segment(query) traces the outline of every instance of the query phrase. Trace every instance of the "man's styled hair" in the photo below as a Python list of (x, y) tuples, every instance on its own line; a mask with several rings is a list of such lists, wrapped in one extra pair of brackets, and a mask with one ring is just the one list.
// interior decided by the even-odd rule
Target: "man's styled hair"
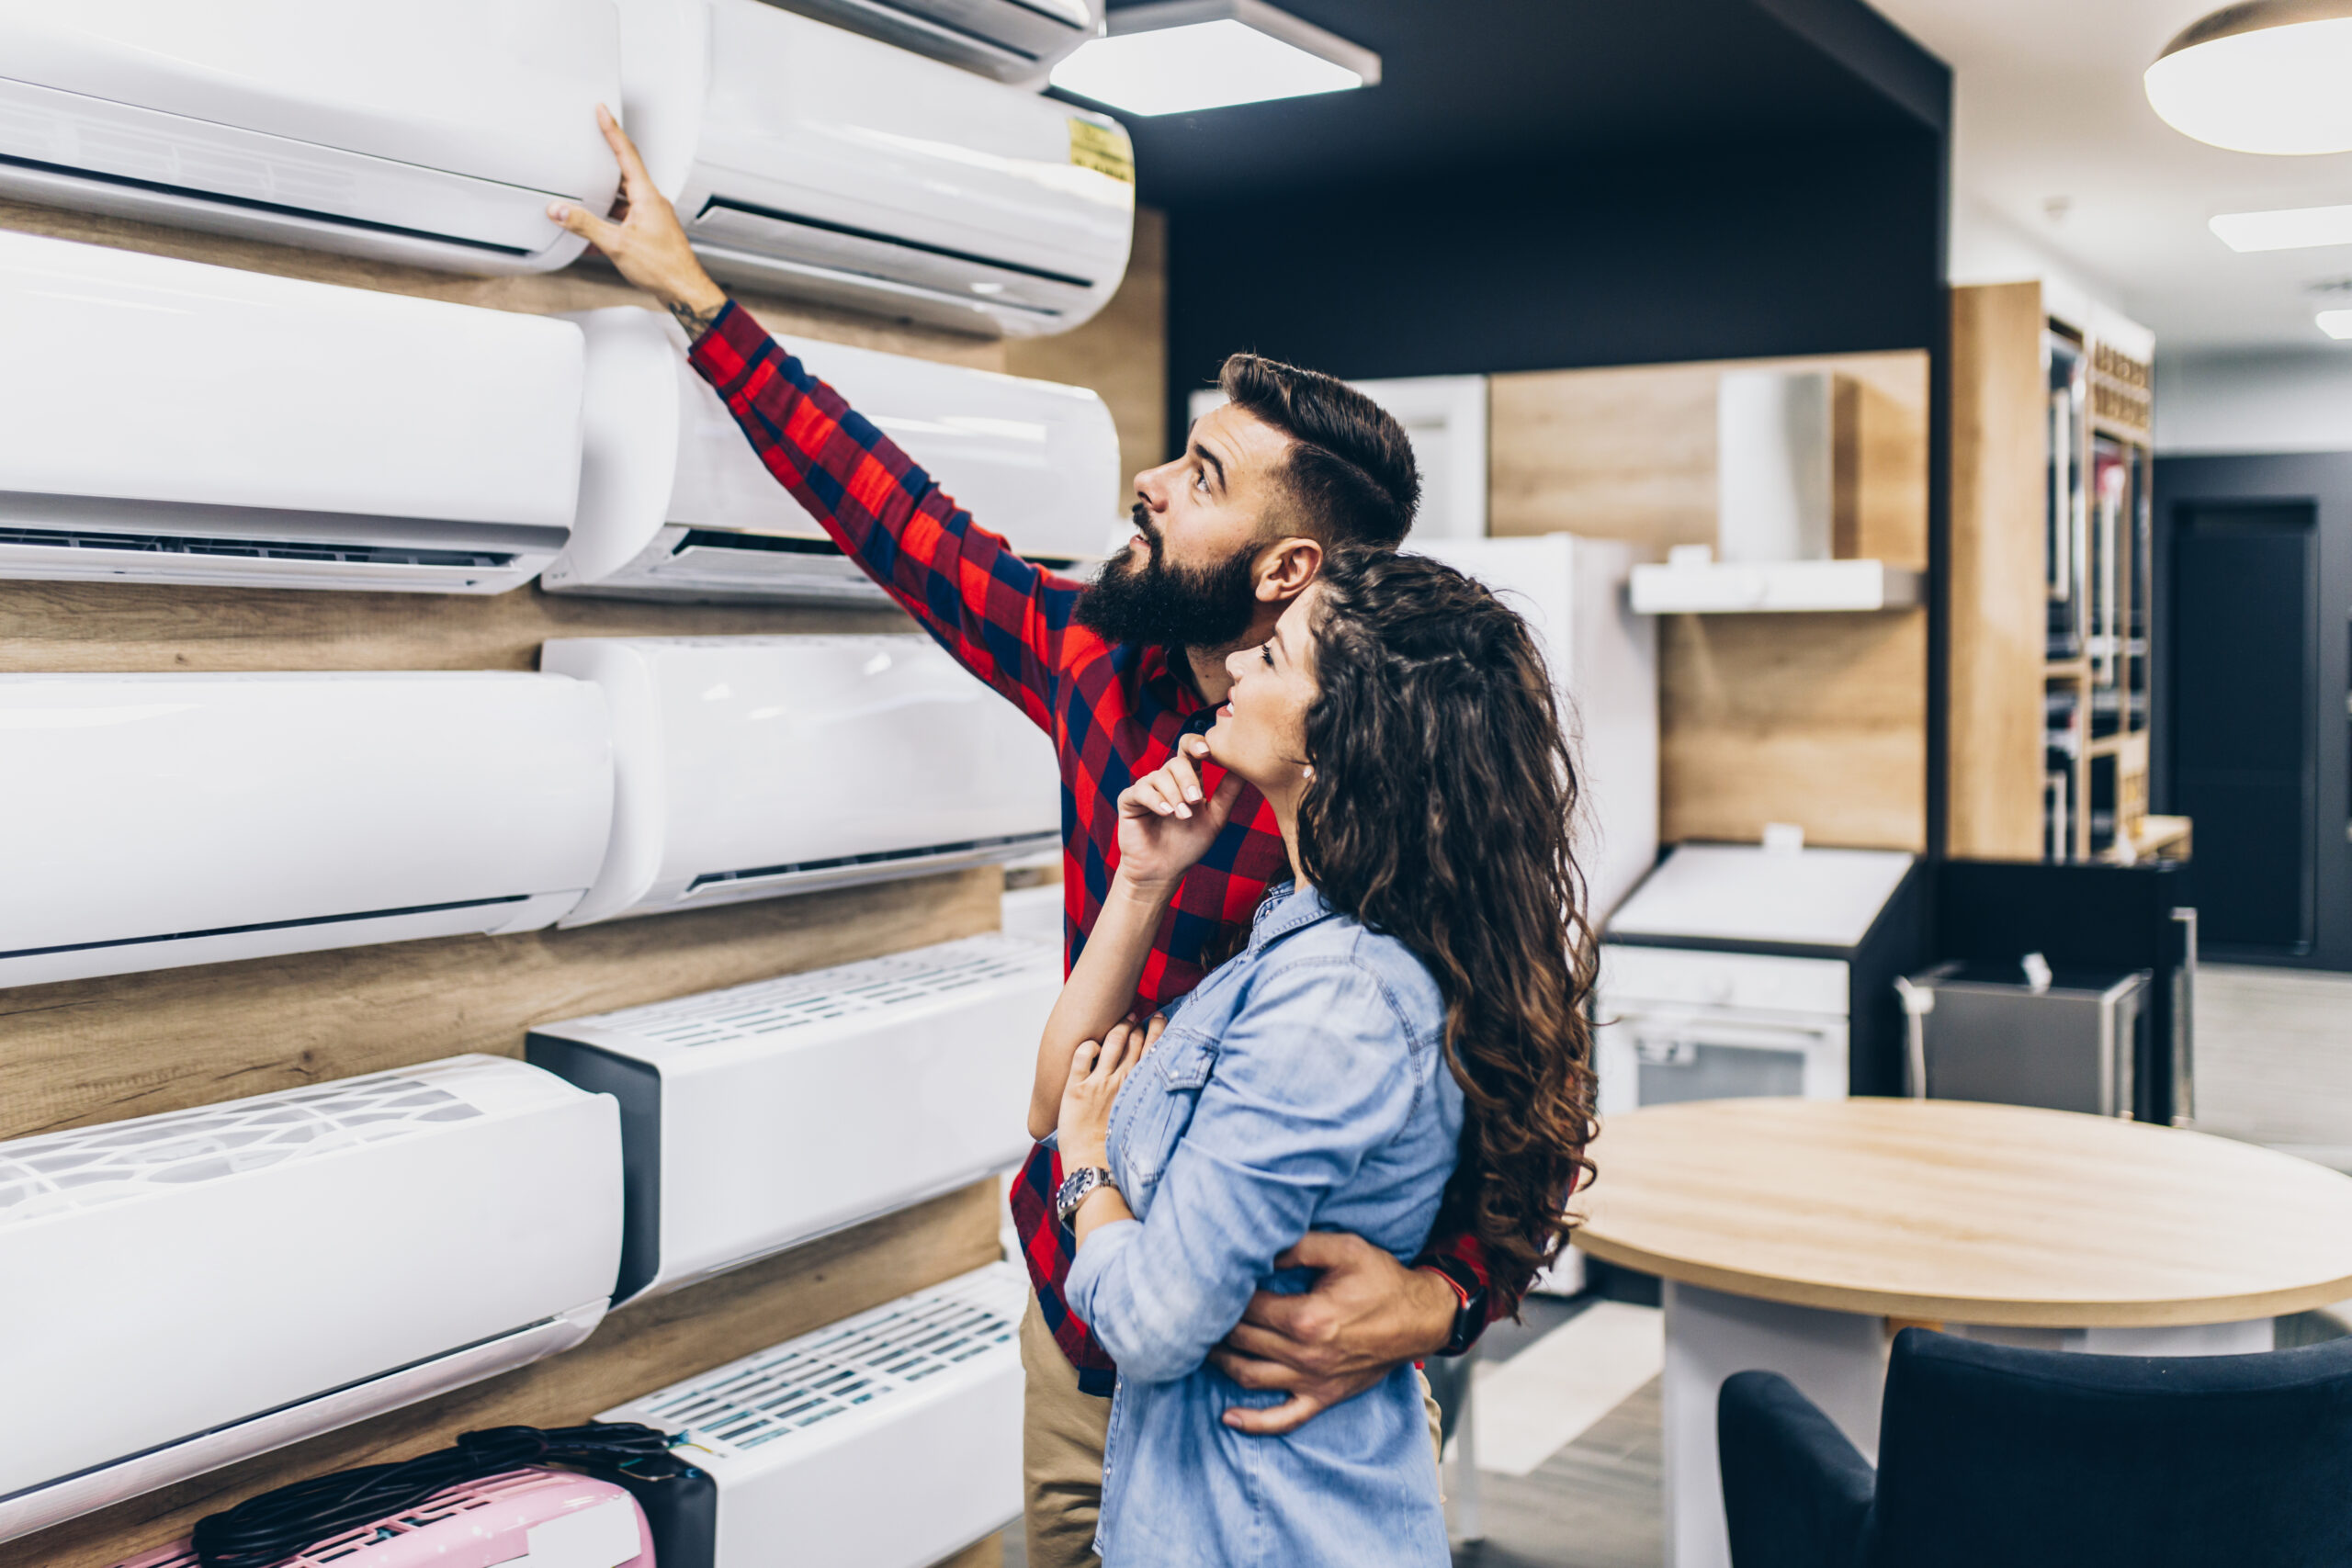
[(1329, 545), (1395, 548), (1408, 532), (1419, 500), (1420, 479), (1410, 441), (1399, 422), (1363, 393), (1333, 377), (1250, 354), (1233, 354), (1224, 362), (1218, 384), (1233, 405), (1287, 434), (1293, 441), (1278, 479), (1292, 499), (1299, 529)]

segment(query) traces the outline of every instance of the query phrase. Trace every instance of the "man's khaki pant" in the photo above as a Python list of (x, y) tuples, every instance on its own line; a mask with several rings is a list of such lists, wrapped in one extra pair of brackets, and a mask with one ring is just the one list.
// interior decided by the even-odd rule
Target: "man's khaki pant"
[[(1024, 1523), (1029, 1568), (1093, 1568), (1098, 1561), (1091, 1548), (1100, 1513), (1103, 1459), (1112, 1401), (1080, 1391), (1078, 1373), (1054, 1339), (1032, 1294), (1021, 1325), (1020, 1344), (1025, 1380), (1023, 1434)], [(1440, 1445), (1440, 1411), (1424, 1378), (1422, 1389), (1434, 1451)]]

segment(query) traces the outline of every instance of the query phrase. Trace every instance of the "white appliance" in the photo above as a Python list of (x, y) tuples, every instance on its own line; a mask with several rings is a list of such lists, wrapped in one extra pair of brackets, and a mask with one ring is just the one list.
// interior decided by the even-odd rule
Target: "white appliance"
[(1042, 88), (1053, 64), (1103, 31), (1103, 0), (789, 0), (790, 7), (985, 75), (1033, 88)]
[(579, 479), (583, 353), (580, 329), (563, 321), (345, 288), (15, 232), (0, 232), (0, 334), (10, 366), (0, 390), (0, 578), (133, 579), (243, 586), (498, 592), (527, 582), (565, 543)]
[(1834, 377), (1827, 371), (1728, 370), (1719, 376), (1717, 433), (1718, 551), (1721, 560), (1732, 563), (1828, 560), (1834, 551)]
[[(1037, 1043), (1063, 980), (1057, 947), (990, 933), (884, 957), (532, 1029), (526, 1057), (584, 1089), (614, 1094), (620, 1105), (627, 1158), (627, 1221), (616, 1303), (669, 1292), (815, 1237), (966, 1184), (1018, 1164), (1030, 1145), (1024, 1126)], [(873, 1130), (888, 1126), (890, 1152), (877, 1158)]]
[(542, 669), (599, 684), (611, 704), (616, 790), (609, 846), (590, 892), (560, 923), (571, 926), (1002, 862), (1058, 843), (1060, 778), (1051, 745), (1042, 731), (924, 636), (560, 639), (543, 645)]
[(718, 277), (863, 310), (992, 335), (1032, 336), (1063, 332), (1088, 321), (1114, 293), (1127, 265), (1133, 221), (1134, 174), (1130, 140), (1116, 121), (753, 0), (622, 0), (626, 115), (656, 184), (671, 198), (703, 260)]
[(619, 102), (618, 26), (611, 0), (418, 0), (394, 8), (315, 5), (304, 0), (0, 0), (0, 194), (41, 203), (465, 272), (493, 274), (556, 269), (576, 258), (584, 244), (547, 219), (548, 201), (560, 197), (602, 213), (616, 191), (617, 173), (594, 122), (594, 106)]
[(1519, 537), (1423, 540), (1416, 533), (1408, 547), (1453, 566), (1482, 582), (1529, 620), (1538, 633), (1558, 692), (1562, 719), (1572, 739), (1583, 792), (1577, 855), (1587, 882), (1588, 917), (1596, 930), (1657, 861), (1659, 815), (1657, 626), (1630, 609), (1625, 587), (1638, 554), (1623, 541), (1591, 540), (1561, 534)]
[(571, 908), (594, 878), (610, 825), (613, 782), (609, 725), (601, 693), (584, 683), (523, 673), (0, 675), (0, 987), (417, 938), (539, 930)]
[[(570, 543), (541, 577), (548, 591), (655, 599), (885, 601), (884, 592), (845, 556), (756, 455), (722, 400), (684, 359), (684, 334), (665, 316), (621, 306), (575, 317), (587, 336), (587, 385), (580, 506)], [(980, 525), (1001, 534), (1028, 560), (1067, 573), (1097, 558), (1119, 520), (1122, 488), (1116, 430), (1107, 407), (1093, 391), (829, 344), (795, 341), (792, 351), (870, 423), (906, 449)]]
[(0, 1539), (6, 1539), (518, 1366), (580, 1342), (603, 1316), (620, 1247), (621, 1152), (616, 1105), (518, 1061), (473, 1055), (418, 1066), (0, 1144), (0, 1376), (9, 1419), (0, 1427)]
[(1678, 846), (1617, 910), (1606, 928), (1594, 1012), (1601, 1115), (1662, 1102), (1763, 1095), (1826, 1098), (1900, 1092), (1904, 1024), (1894, 980), (1918, 963), (1925, 948), (1925, 899), (1914, 856), (1898, 852), (1723, 844)]
[(1022, 1375), (1016, 1336), (1029, 1285), (1018, 1268), (1000, 1262), (776, 1346), (604, 1413), (600, 1419), (645, 1423), (684, 1436), (673, 1454), (701, 1470), (710, 1483), (664, 1499), (660, 1488), (634, 1487), (651, 1518), (661, 1568), (926, 1568), (1009, 1523), (1021, 1510)]

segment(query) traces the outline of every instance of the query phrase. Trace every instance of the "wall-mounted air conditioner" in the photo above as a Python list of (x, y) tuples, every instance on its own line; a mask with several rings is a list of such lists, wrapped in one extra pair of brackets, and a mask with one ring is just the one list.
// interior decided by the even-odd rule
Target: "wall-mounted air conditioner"
[(601, 1419), (641, 1422), (684, 1436), (674, 1454), (702, 1471), (709, 1483), (669, 1489), (633, 1488), (647, 1504), (662, 1568), (925, 1568), (1006, 1524), (1020, 1512), (1022, 1379), (1016, 1333), (1029, 1287), (1020, 1269), (1001, 1262), (726, 1365), (606, 1413)]
[[(454, 1485), (415, 1504), (325, 1539), (277, 1568), (469, 1568), (475, 1564), (496, 1564), (498, 1568), (655, 1568), (650, 1526), (638, 1504), (624, 1487), (588, 1476), (547, 1469), (522, 1469)], [(119, 1563), (115, 1568), (202, 1568), (192, 1540), (185, 1539)]]
[[(575, 317), (587, 335), (587, 384), (580, 505), (570, 546), (547, 568), (541, 581), (549, 591), (657, 599), (883, 601), (883, 591), (848, 558), (759, 459), (723, 401), (684, 359), (682, 332), (654, 312), (621, 306)], [(874, 425), (904, 447), (980, 525), (1003, 535), (1026, 558), (1067, 573), (1099, 556), (1118, 521), (1122, 491), (1116, 430), (1107, 408), (1093, 391), (823, 343), (794, 341), (791, 350)]]
[(1104, 31), (1104, 0), (781, 0), (790, 8), (1000, 80), (1034, 89), (1043, 89), (1053, 64)]
[[(1028, 1146), (1024, 1122), (1037, 1043), (1062, 982), (1057, 948), (992, 933), (871, 960), (533, 1029), (526, 1049), (529, 1060), (588, 1089), (612, 1093), (620, 1102), (627, 1158), (627, 1222), (616, 1303), (668, 1291), (1017, 1165)], [(872, 1158), (871, 1128), (892, 1127), (892, 1156)]]
[(698, 252), (718, 276), (855, 309), (985, 333), (1026, 336), (1063, 332), (1090, 319), (1115, 291), (1128, 264), (1135, 176), (1129, 138), (1116, 121), (753, 0), (623, 0), (626, 114), (656, 183), (673, 200)]
[(0, 1340), (7, 1421), (0, 1426), (0, 1539), (15, 1538), (94, 1508), (500, 1372), (578, 1343), (602, 1317), (619, 1254), (623, 1169), (616, 1104), (509, 1058), (473, 1056), (0, 1144)]
[(583, 350), (579, 328), (562, 321), (337, 287), (18, 233), (0, 232), (0, 335), (8, 363), (0, 400), (0, 578), (135, 579), (243, 586), (496, 592), (527, 582), (565, 543), (578, 484)]
[(1659, 833), (1659, 736), (1656, 623), (1631, 611), (1627, 584), (1638, 557), (1635, 547), (1622, 541), (1587, 539), (1563, 534), (1517, 537), (1420, 540), (1417, 533), (1408, 545), (1477, 579), (1529, 620), (1540, 637), (1580, 771), (1577, 851), (1588, 895), (1586, 914), (1594, 930), (1657, 863)]
[[(618, 101), (618, 30), (612, 0), (505, 0), (489, 8), (462, 0), (417, 0), (393, 8), (301, 5), (299, 0), (0, 0), (0, 193), (20, 199), (459, 271), (507, 274), (563, 266), (584, 244), (548, 220), (546, 205), (559, 196), (604, 212), (616, 189), (616, 172), (594, 124), (594, 106)], [(334, 377), (338, 395), (361, 377)]]
[(560, 639), (543, 645), (542, 669), (602, 685), (612, 711), (616, 788), (610, 842), (592, 889), (561, 923), (571, 926), (1001, 862), (1058, 842), (1060, 782), (1051, 746), (1040, 729), (922, 635), (842, 637)]
[(0, 987), (421, 938), (540, 929), (571, 908), (595, 875), (612, 819), (612, 741), (602, 694), (584, 683), (521, 673), (0, 675)]

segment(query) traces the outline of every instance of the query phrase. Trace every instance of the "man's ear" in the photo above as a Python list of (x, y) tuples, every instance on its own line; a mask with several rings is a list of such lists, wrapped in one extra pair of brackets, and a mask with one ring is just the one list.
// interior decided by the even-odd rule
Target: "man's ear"
[(1318, 573), (1324, 558), (1323, 546), (1312, 537), (1292, 536), (1275, 541), (1261, 557), (1257, 569), (1256, 597), (1260, 603), (1286, 603), (1299, 596)]

